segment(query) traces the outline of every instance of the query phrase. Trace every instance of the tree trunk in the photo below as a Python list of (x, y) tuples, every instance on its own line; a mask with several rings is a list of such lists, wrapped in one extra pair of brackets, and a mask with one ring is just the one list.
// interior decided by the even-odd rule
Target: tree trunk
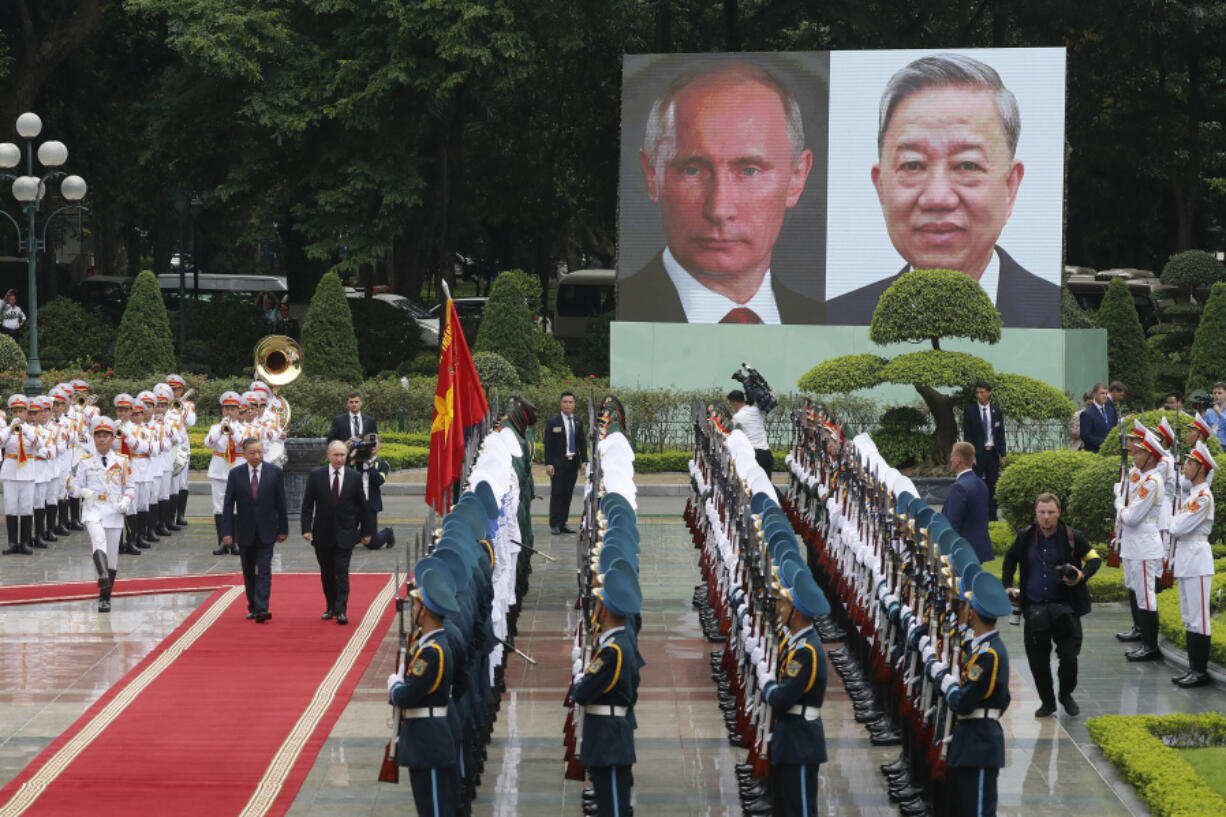
[(933, 462), (939, 464), (948, 464), (950, 451), (958, 436), (958, 429), (954, 414), (952, 398), (941, 393), (934, 388), (925, 386), (915, 386), (916, 390), (924, 401), (933, 416), (935, 428), (933, 445), (930, 456)]

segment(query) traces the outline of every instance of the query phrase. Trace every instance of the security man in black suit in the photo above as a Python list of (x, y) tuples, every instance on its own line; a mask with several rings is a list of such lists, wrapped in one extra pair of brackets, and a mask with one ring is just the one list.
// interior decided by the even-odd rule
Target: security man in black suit
[(456, 656), (444, 629), (446, 619), (460, 612), (446, 566), (433, 557), (426, 557), (415, 566), (416, 587), (410, 592), (412, 625), (418, 636), (401, 674), (393, 672), (388, 679), (389, 703), (404, 710), (396, 757), (400, 765), (408, 767), (417, 814), (423, 817), (453, 817), (458, 803), (457, 752), (444, 750), (457, 745), (460, 736), (452, 733), (448, 716)]
[(551, 531), (554, 535), (575, 533), (566, 525), (571, 500), (580, 466), (588, 461), (587, 443), (582, 422), (574, 413), (575, 399), (573, 392), (566, 391), (561, 394), (560, 404), (561, 412), (547, 420), (544, 437), (544, 454), (547, 474), (551, 477), (551, 491), (549, 521)]
[(639, 680), (636, 652), (626, 627), (626, 620), (640, 613), (642, 598), (637, 579), (630, 569), (613, 566), (605, 574), (603, 586), (595, 590), (595, 615), (601, 634), (596, 651), (581, 677), (576, 678), (572, 693), (573, 700), (584, 708), (580, 761), (592, 780), (599, 817), (626, 817), (630, 812), (632, 778), (631, 768), (636, 759), (633, 734), (634, 726), (629, 716), (630, 708), (636, 699)]
[(349, 564), (353, 550), (359, 540), (366, 546), (373, 535), (375, 520), (363, 491), (359, 473), (345, 466), (347, 448), (344, 442), (332, 441), (327, 448), (328, 465), (315, 469), (308, 478), (301, 511), (301, 528), (303, 537), (313, 545), (320, 569), (321, 580), (327, 604), (322, 620), (336, 619), (339, 625), (348, 625), (347, 604), (349, 593)]
[(378, 434), (377, 421), (372, 415), (361, 412), (363, 403), (359, 392), (353, 391), (347, 397), (348, 411), (334, 418), (327, 439), (329, 443), (338, 440), (344, 442), (348, 441), (355, 442), (363, 440), (368, 434)]
[(930, 677), (939, 686), (956, 718), (949, 750), (947, 783), (952, 817), (995, 817), (997, 801), (997, 777), (1005, 762), (1004, 737), (999, 721), (1010, 702), (1008, 653), (996, 626), (997, 620), (1010, 614), (1011, 605), (1000, 580), (988, 572), (979, 572), (963, 595), (967, 601), (967, 623), (974, 633), (965, 669), (959, 678), (944, 663), (930, 659), (925, 667)]
[(989, 383), (980, 380), (975, 387), (976, 403), (965, 405), (963, 413), (963, 439), (975, 445), (974, 473), (982, 478), (987, 485), (989, 494), (989, 519), (995, 520), (997, 516), (997, 504), (995, 492), (1001, 466), (1006, 459), (1006, 437), (1003, 421), (1003, 412), (997, 404), (991, 402), (992, 389)]
[(243, 440), (242, 449), (246, 462), (230, 470), (224, 497), (220, 526), (223, 546), (234, 546), (237, 541), (248, 603), (248, 619), (263, 623), (272, 617), (269, 608), (271, 580), (271, 566), (274, 544), (284, 542), (288, 535), (287, 499), (282, 471), (277, 465), (263, 462), (263, 444), (256, 437)]
[(760, 681), (764, 699), (774, 711), (775, 723), (770, 740), (771, 781), (776, 815), (784, 817), (806, 817), (817, 814), (817, 767), (828, 760), (821, 713), (827, 681), (827, 663), (821, 640), (812, 623), (813, 619), (830, 613), (829, 604), (810, 573), (804, 570), (798, 572), (791, 588), (781, 587), (776, 605), (779, 624), (786, 630), (787, 636), (775, 678), (761, 677)]

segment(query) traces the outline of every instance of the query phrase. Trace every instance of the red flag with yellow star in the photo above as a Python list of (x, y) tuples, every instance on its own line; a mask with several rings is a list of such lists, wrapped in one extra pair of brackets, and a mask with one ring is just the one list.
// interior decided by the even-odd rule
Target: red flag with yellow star
[(427, 502), (440, 514), (446, 514), (451, 506), (452, 486), (462, 478), (465, 447), (465, 430), (481, 421), (488, 411), (488, 404), (463, 333), (453, 301), (448, 299), (444, 313), (443, 331), (440, 340), (440, 362), (434, 407), (427, 475), (426, 494)]

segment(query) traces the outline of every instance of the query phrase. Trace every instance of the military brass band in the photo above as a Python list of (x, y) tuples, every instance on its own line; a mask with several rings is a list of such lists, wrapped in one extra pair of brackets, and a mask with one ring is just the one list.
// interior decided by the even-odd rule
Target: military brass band
[(583, 781), (585, 772), (592, 785), (582, 794), (583, 813), (608, 817), (625, 817), (632, 814), (635, 712), (641, 668), (645, 665), (637, 645), (641, 624), (642, 595), (638, 578), (639, 532), (637, 522), (637, 497), (633, 466), (634, 454), (625, 433), (625, 412), (617, 397), (605, 396), (598, 413), (589, 401), (590, 456), (577, 547), (578, 616), (572, 649), (572, 679), (563, 703), (567, 711), (564, 723), (565, 778)]
[(482, 773), (488, 744), (505, 686), (505, 665), (511, 651), (523, 595), (527, 590), (533, 537), (529, 507), (534, 490), (531, 468), (534, 444), (535, 407), (519, 396), (513, 396), (498, 427), (479, 429), (472, 455), (466, 459), (467, 475), (464, 489), (438, 529), (428, 520), (426, 533), (414, 546), (416, 561), (406, 595), (397, 599), (401, 639), (396, 671), (388, 677), (389, 701), (395, 712), (394, 734), (380, 773), (380, 781), (398, 782), (397, 766), (408, 768), (417, 814), (438, 817), (468, 814)]
[[(747, 761), (737, 767), (744, 810), (750, 814), (816, 815), (817, 767), (827, 759), (821, 715), (829, 662), (839, 672), (853, 702), (856, 720), (865, 724), (873, 744), (901, 746), (899, 760), (884, 766), (891, 796), (904, 814), (994, 814), (996, 774), (1004, 761), (1003, 735), (998, 720), (1009, 704), (1007, 654), (994, 624), (1011, 609), (1001, 581), (983, 571), (970, 545), (921, 499), (913, 483), (884, 462), (867, 434), (848, 441), (824, 407), (808, 404), (794, 414), (788, 488), (780, 497), (753, 458), (751, 445), (740, 430), (728, 430), (718, 411), (695, 406), (696, 451), (691, 466), (693, 492), (686, 512), (705, 581), (694, 594), (712, 638), (725, 644), (711, 656), (731, 741), (748, 749)], [(824, 652), (821, 641), (844, 641), (840, 649)]]

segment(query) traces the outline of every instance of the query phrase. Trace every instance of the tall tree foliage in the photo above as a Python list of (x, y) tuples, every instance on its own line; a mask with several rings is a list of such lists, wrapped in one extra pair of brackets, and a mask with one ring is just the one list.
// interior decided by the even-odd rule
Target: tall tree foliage
[(1144, 406), (1152, 399), (1155, 386), (1151, 356), (1132, 296), (1125, 282), (1118, 277), (1110, 282), (1096, 316), (1097, 324), (1108, 331), (1108, 365), (1110, 379), (1123, 381), (1128, 386), (1128, 393), (1139, 405)]

